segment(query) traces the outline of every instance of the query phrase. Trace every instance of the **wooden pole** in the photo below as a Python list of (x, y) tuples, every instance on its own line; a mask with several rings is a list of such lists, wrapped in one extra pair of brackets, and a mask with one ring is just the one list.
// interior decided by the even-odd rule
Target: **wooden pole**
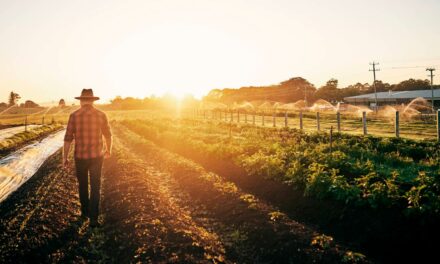
[(42, 120), (42, 125), (44, 125), (45, 121), (45, 117), (43, 115)]
[(301, 110), (299, 113), (299, 120), (300, 124), (299, 122), (300, 128), (300, 130), (303, 130), (303, 113)]
[(285, 115), (285, 127), (288, 127), (288, 114), (286, 110)]
[(262, 126), (265, 126), (265, 116), (263, 111), (262, 116)]
[(399, 111), (396, 111), (395, 114), (395, 135), (398, 139), (400, 136), (400, 118)]
[(330, 131), (330, 153), (332, 153), (332, 149), (333, 137), (333, 126), (331, 126)]
[(340, 113), (338, 110), (337, 115), (337, 130), (339, 134), (341, 131), (341, 124)]
[(437, 112), (437, 139), (440, 143), (440, 108)]
[(28, 121), (27, 118), (27, 114), (25, 117), (25, 133), (27, 130), (27, 125)]
[(364, 110), (362, 113), (363, 130), (363, 135), (367, 135), (367, 124), (366, 113)]
[(273, 127), (276, 127), (276, 115), (274, 111), (272, 115), (273, 119)]
[(320, 131), (320, 114), (318, 111), (316, 114), (317, 128), (317, 130)]
[(255, 117), (256, 113), (254, 110), (253, 115), (253, 125), (255, 125)]

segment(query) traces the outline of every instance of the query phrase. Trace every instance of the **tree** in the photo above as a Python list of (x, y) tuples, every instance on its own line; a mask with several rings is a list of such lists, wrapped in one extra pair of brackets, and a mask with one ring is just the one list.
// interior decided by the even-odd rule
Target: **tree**
[(398, 91), (417, 90), (421, 90), (430, 89), (430, 81), (428, 80), (414, 79), (410, 78), (410, 79), (403, 81), (397, 84), (391, 86), (392, 90), (394, 91)]
[(40, 106), (34, 102), (30, 100), (26, 100), (25, 103), (23, 103), (22, 102), (21, 107), (28, 108), (35, 108)]
[(59, 104), (58, 106), (62, 108), (66, 106), (66, 104), (64, 99), (60, 99)]
[(8, 99), (9, 106), (13, 106), (17, 104), (18, 100), (22, 97), (18, 96), (20, 95), (16, 93), (12, 91), (11, 90), (9, 97), (9, 101)]
[(323, 99), (329, 101), (338, 101), (342, 99), (340, 95), (340, 89), (338, 89), (338, 80), (333, 78), (332, 78), (323, 86), (319, 88), (315, 94), (315, 98), (318, 99)]

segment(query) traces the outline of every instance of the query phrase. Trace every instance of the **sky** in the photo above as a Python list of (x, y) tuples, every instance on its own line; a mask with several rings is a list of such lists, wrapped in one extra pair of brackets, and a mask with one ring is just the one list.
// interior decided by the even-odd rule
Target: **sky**
[[(0, 101), (6, 101), (11, 90), (20, 94), (23, 101), (29, 99), (38, 102), (56, 102), (61, 98), (74, 102), (73, 97), (80, 94), (82, 88), (93, 88), (103, 103), (117, 96), (142, 97), (170, 93), (179, 96), (190, 94), (201, 97), (214, 88), (235, 88), (252, 85), (257, 86), (275, 84), (293, 77), (302, 76), (319, 88), (330, 78), (337, 78), (341, 87), (358, 82), (372, 82), (372, 73), (368, 71), (370, 61), (380, 62), (377, 78), (385, 82), (396, 83), (409, 78), (428, 78), (424, 66), (440, 66), (440, 0), (332, 0), (201, 0), (197, 1), (169, 0), (74, 0), (0, 0)], [(419, 68), (395, 69), (395, 67), (415, 67)]]

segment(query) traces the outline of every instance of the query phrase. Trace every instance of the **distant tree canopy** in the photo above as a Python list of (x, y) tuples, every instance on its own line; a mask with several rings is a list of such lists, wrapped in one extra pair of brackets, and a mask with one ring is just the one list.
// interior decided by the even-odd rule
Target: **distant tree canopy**
[[(266, 101), (289, 102), (294, 102), (306, 98), (309, 103), (319, 99), (323, 99), (332, 102), (341, 101), (346, 97), (359, 95), (374, 92), (374, 85), (366, 83), (358, 83), (342, 88), (338, 88), (338, 80), (333, 78), (329, 80), (326, 84), (318, 89), (312, 84), (305, 79), (300, 77), (295, 77), (276, 85), (256, 87), (243, 87), (236, 89), (213, 89), (208, 95), (204, 97), (204, 100), (226, 103), (240, 102), (245, 101)], [(431, 89), (429, 80), (412, 79), (412, 78), (396, 84), (385, 83), (380, 80), (376, 81), (376, 92), (415, 90)], [(440, 88), (438, 85), (433, 88)]]
[(9, 106), (13, 106), (17, 104), (18, 100), (22, 97), (18, 96), (20, 95), (16, 93), (12, 91), (11, 90), (8, 101), (9, 105)]
[(26, 100), (24, 104), (23, 102), (20, 106), (21, 107), (28, 108), (32, 108), (41, 107), (38, 104), (30, 100)]
[(59, 102), (58, 106), (61, 107), (65, 107), (66, 105), (65, 100), (64, 99), (60, 99)]
[(300, 77), (295, 77), (276, 85), (257, 87), (252, 86), (239, 88), (240, 89), (214, 89), (203, 99), (210, 101), (220, 101), (224, 103), (230, 103), (242, 101), (268, 101), (289, 102), (296, 101), (310, 97), (315, 93), (316, 89), (313, 84), (312, 84), (305, 79)]
[(175, 108), (179, 106), (182, 107), (186, 107), (191, 106), (193, 107), (200, 102), (191, 96), (187, 96), (180, 100), (170, 95), (166, 95), (162, 97), (153, 97), (141, 99), (137, 98), (129, 97), (123, 98), (120, 96), (115, 97), (114, 99), (110, 101), (109, 108), (117, 110), (131, 110), (152, 109)]

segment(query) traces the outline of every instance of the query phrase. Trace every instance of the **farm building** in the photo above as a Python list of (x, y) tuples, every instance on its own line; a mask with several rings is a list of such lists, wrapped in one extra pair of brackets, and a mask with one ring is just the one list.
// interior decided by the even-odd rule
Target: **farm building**
[[(377, 92), (377, 99), (378, 105), (385, 105), (406, 104), (417, 98), (422, 98), (426, 99), (430, 104), (433, 97), (435, 107), (438, 108), (440, 107), (440, 89), (433, 90), (434, 94), (434, 98), (432, 95), (432, 90), (427, 90), (400, 91)], [(344, 100), (347, 103), (355, 105), (366, 105), (374, 107), (375, 101), (375, 93), (370, 93), (368, 94), (359, 95), (357, 96), (345, 97)]]

